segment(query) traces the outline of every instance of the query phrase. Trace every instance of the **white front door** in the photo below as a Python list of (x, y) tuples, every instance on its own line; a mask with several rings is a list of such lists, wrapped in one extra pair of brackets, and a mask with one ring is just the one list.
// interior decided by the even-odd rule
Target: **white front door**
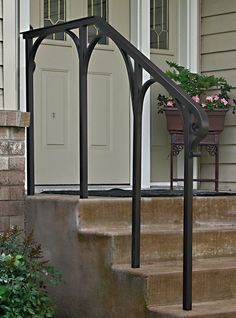
[[(79, 80), (78, 76), (79, 64), (77, 53), (70, 39), (63, 34), (59, 34), (53, 38), (45, 40), (39, 49), (36, 58), (36, 64), (34, 92), (35, 96), (35, 147), (36, 169), (36, 184), (79, 184), (79, 133), (78, 120)], [(94, 184), (119, 183), (129, 183), (129, 113), (130, 109), (129, 102), (129, 86), (125, 66), (119, 51), (109, 39), (98, 45), (92, 56), (88, 73), (88, 99), (89, 103), (88, 118), (89, 129), (88, 133), (89, 141), (89, 182)], [(129, 39), (129, 1), (101, 0), (94, 1), (74, 0), (31, 0), (31, 24), (33, 28), (37, 27), (75, 19), (89, 15), (106, 15), (107, 21)]]

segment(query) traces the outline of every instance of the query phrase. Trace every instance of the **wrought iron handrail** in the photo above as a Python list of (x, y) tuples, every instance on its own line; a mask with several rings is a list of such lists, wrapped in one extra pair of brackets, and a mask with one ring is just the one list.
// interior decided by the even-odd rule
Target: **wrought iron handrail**
[[(102, 36), (108, 37), (116, 44), (122, 55), (127, 69), (130, 86), (134, 121), (133, 126), (133, 180), (132, 185), (133, 189), (132, 196), (132, 268), (140, 267), (140, 218), (141, 196), (141, 157), (143, 100), (148, 89), (153, 83), (158, 82), (173, 96), (182, 115), (184, 131), (184, 144), (185, 148), (184, 163), (184, 222), (183, 275), (183, 310), (191, 310), (192, 306), (192, 208), (193, 186), (193, 157), (198, 156), (197, 147), (198, 143), (206, 136), (208, 129), (208, 119), (204, 110), (198, 105), (175, 83), (170, 79), (153, 63), (125, 38), (109, 24), (99, 17), (89, 17), (63, 23), (56, 25), (23, 32), (23, 37), (26, 41), (26, 97), (27, 109), (31, 114), (31, 125), (28, 130), (27, 137), (27, 141), (28, 149), (27, 153), (28, 177), (27, 183), (29, 196), (34, 194), (34, 118), (33, 95), (33, 83), (34, 61), (38, 48), (44, 39), (49, 35), (54, 33), (63, 32), (67, 33), (73, 41), (76, 47), (80, 63), (79, 69), (80, 127), (80, 194), (81, 198), (88, 198), (88, 157), (87, 134), (87, 75), (90, 58), (92, 53)], [(87, 40), (87, 27), (90, 25), (96, 25), (102, 34), (96, 36), (88, 45)], [(143, 83), (143, 71), (149, 72), (151, 78)], [(79, 38), (72, 30), (79, 29)], [(190, 119), (194, 117), (194, 123)]]

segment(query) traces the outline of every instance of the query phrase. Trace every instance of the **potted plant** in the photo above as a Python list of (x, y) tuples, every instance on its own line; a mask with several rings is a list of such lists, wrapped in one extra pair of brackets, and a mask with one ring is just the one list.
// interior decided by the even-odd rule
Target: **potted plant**
[(2, 234), (0, 236), (0, 317), (5, 318), (15, 317), (30, 318), (39, 318), (54, 317), (55, 309), (50, 303), (46, 288), (47, 285), (54, 285), (60, 282), (60, 273), (55, 270), (52, 266), (49, 266), (47, 261), (42, 260), (42, 252), (40, 244), (36, 244), (32, 238), (32, 233), (25, 237), (21, 231), (16, 227), (7, 230)]
[[(225, 79), (221, 77), (219, 78), (213, 75), (209, 76), (193, 73), (184, 67), (172, 62), (167, 61), (167, 64), (173, 69), (166, 71), (166, 74), (180, 86), (185, 92), (191, 96), (193, 100), (207, 111), (209, 122), (209, 133), (220, 134), (224, 127), (224, 122), (226, 113), (230, 108), (235, 110), (235, 106), (231, 106), (229, 94), (231, 87)], [(159, 94), (158, 99), (158, 113), (165, 113), (167, 121), (167, 128), (170, 133), (177, 133), (183, 130), (182, 120), (176, 105), (176, 102), (172, 97)], [(209, 94), (209, 90), (213, 90), (217, 92), (211, 95)]]

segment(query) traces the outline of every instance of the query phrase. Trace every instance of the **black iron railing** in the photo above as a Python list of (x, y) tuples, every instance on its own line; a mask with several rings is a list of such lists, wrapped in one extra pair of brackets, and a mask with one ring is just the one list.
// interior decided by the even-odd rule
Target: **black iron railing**
[[(31, 125), (28, 130), (27, 137), (27, 141), (28, 149), (27, 153), (28, 177), (27, 183), (29, 196), (34, 194), (34, 107), (33, 82), (34, 62), (35, 56), (39, 47), (42, 42), (48, 35), (59, 32), (65, 32), (70, 36), (76, 47), (79, 59), (79, 63), (80, 129), (80, 194), (81, 198), (88, 198), (88, 158), (87, 129), (87, 79), (88, 67), (91, 55), (96, 45), (103, 35), (112, 39), (119, 49), (122, 55), (127, 68), (130, 85), (134, 122), (133, 127), (133, 180), (132, 185), (133, 189), (132, 200), (132, 267), (136, 268), (140, 266), (140, 217), (141, 195), (141, 160), (142, 124), (143, 100), (148, 89), (153, 83), (158, 82), (170, 93), (175, 100), (182, 115), (184, 130), (184, 144), (185, 148), (184, 165), (184, 229), (183, 302), (183, 310), (191, 310), (192, 306), (192, 208), (193, 186), (193, 157), (198, 155), (197, 146), (207, 133), (208, 127), (208, 121), (206, 113), (183, 91), (171, 80), (155, 65), (118, 32), (111, 26), (99, 17), (88, 17), (53, 26), (28, 31), (23, 33), (23, 36), (26, 41), (26, 67), (27, 109), (31, 114)], [(88, 45), (87, 40), (87, 27), (90, 25), (96, 25), (102, 35), (95, 37)], [(143, 83), (143, 74), (144, 70), (150, 74), (150, 79)], [(79, 38), (72, 30), (79, 29)], [(193, 123), (191, 118), (195, 118)]]

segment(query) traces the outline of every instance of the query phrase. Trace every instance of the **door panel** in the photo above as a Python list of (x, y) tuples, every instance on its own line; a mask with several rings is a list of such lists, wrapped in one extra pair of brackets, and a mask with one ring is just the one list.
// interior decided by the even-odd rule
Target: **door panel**
[[(34, 90), (35, 94), (35, 150), (36, 172), (36, 184), (53, 184), (78, 183), (78, 101), (78, 97), (76, 93), (78, 80), (77, 70), (74, 66), (77, 62), (77, 58), (76, 53), (72, 47), (66, 47), (60, 46), (57, 50), (57, 54), (54, 54), (53, 46), (42, 45), (37, 53)], [(69, 169), (67, 164), (69, 161), (73, 169)]]
[(47, 122), (43, 123), (42, 138), (45, 147), (53, 145), (60, 145), (64, 147), (68, 142), (68, 136), (67, 132), (68, 128), (68, 114), (69, 96), (68, 91), (69, 79), (68, 72), (66, 71), (42, 70), (42, 114), (44, 119), (45, 117)]
[[(79, 63), (76, 50), (68, 37), (65, 41), (47, 39), (40, 47), (36, 57), (35, 85), (35, 120), (36, 184), (79, 184), (79, 134), (78, 107), (79, 95), (78, 91), (79, 83), (78, 73)], [(89, 67), (88, 80), (89, 166), (89, 182), (94, 184), (99, 183), (129, 183), (129, 106), (129, 86), (125, 66), (119, 51), (110, 39), (107, 45), (98, 45), (92, 55)], [(119, 1), (111, 0), (109, 4), (109, 22), (129, 39), (129, 1), (123, 0)], [(67, 20), (79, 18), (87, 15), (87, 1), (81, 0), (67, 1)], [(31, 0), (31, 25), (35, 28), (43, 25), (43, 1)]]

